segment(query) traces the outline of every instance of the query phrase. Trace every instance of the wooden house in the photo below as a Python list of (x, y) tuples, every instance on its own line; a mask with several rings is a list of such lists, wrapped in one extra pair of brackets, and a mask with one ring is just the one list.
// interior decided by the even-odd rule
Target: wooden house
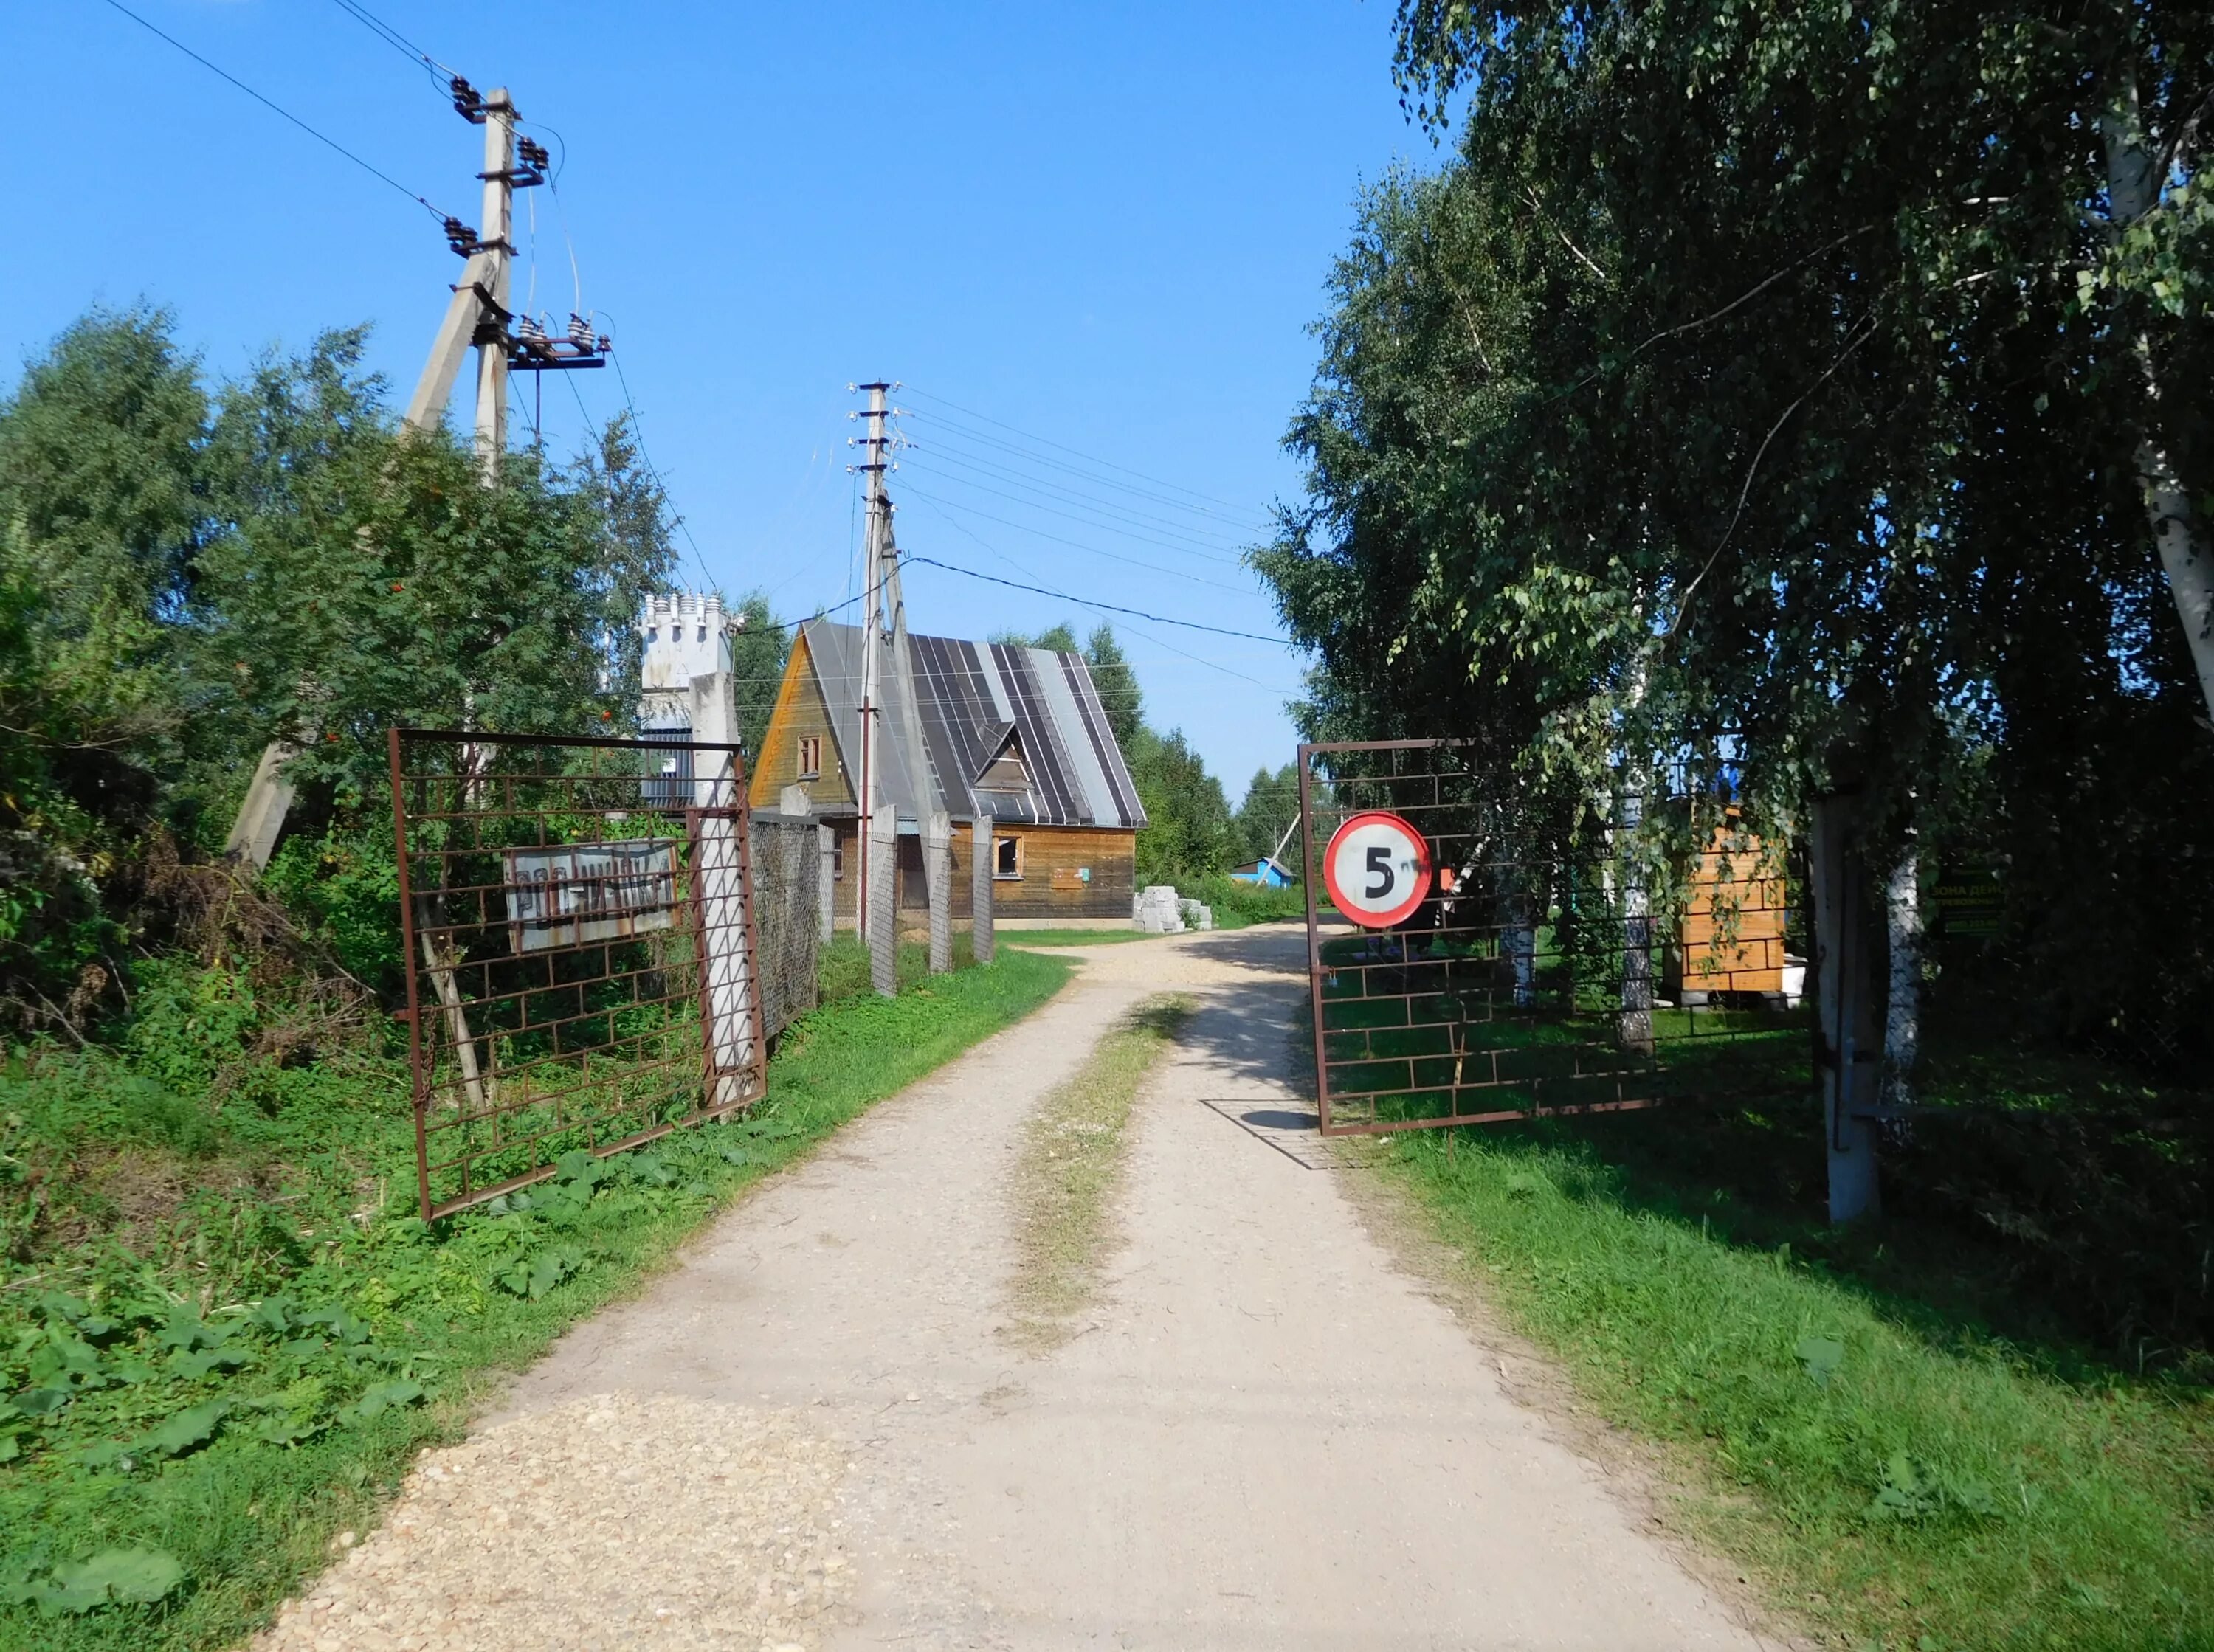
[[(1135, 891), (1135, 837), (1147, 818), (1085, 661), (1077, 654), (917, 635), (910, 638), (921, 750), (908, 750), (904, 692), (885, 650), (884, 701), (871, 751), (898, 827), (895, 903), (904, 922), (920, 922), (928, 905), (920, 836), (926, 777), (955, 822), (952, 907), (957, 921), (968, 917), (977, 818), (991, 817), (994, 917), (1018, 919), (1129, 918)], [(835, 921), (855, 926), (863, 630), (818, 619), (799, 627), (761, 750), (752, 756), (751, 804), (774, 810), (792, 786), (806, 795), (810, 811), (835, 828)]]

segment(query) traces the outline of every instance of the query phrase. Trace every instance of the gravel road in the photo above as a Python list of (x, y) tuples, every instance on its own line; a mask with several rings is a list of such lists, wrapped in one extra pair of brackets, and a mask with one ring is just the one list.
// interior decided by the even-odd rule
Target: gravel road
[[(328, 1574), (257, 1649), (715, 1649), (1214, 1648), (1751, 1649), (1775, 1645), (1691, 1575), (1567, 1442), (1503, 1392), (1495, 1360), (1372, 1238), (1342, 1184), (1355, 1174), (1302, 1125), (1307, 1108), (1287, 1071), (1305, 936), (1281, 927), (1089, 949), (1079, 979), (1043, 1010), (877, 1109), (723, 1218), (652, 1289), (571, 1332), (463, 1446), (425, 1458), (387, 1523)], [(1096, 1312), (1068, 1345), (1037, 1357), (1009, 1340), (1007, 1187), (1020, 1119), (1136, 1000), (1176, 988), (1201, 1005), (1137, 1108), (1116, 1247)]]

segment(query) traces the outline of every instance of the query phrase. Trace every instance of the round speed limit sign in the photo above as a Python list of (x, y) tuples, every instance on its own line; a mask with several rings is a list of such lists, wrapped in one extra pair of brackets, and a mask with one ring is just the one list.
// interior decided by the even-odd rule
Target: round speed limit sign
[(1324, 856), (1324, 882), (1336, 908), (1355, 924), (1375, 929), (1389, 928), (1411, 916), (1429, 890), (1432, 869), (1429, 850), (1422, 833), (1401, 817), (1384, 811), (1369, 811), (1352, 815), (1334, 832)]

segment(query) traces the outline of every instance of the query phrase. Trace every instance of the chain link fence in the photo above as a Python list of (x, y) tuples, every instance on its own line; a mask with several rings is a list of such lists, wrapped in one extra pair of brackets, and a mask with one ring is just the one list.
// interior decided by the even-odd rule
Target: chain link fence
[(768, 1035), (773, 1039), (793, 1020), (816, 1008), (819, 1000), (819, 959), (821, 872), (817, 826), (811, 819), (755, 812), (751, 817), (753, 883), (762, 1012)]

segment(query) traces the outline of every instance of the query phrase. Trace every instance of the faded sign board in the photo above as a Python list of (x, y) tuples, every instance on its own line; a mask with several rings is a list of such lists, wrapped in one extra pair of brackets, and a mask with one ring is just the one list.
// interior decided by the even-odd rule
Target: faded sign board
[(1050, 889), (1058, 892), (1080, 892), (1088, 887), (1092, 875), (1088, 868), (1054, 868), (1051, 873)]
[(1942, 869), (1929, 894), (1935, 932), (1947, 942), (1981, 948), (2002, 933), (2004, 908), (2003, 891), (1998, 868), (1985, 863)]
[(644, 838), (505, 850), (505, 894), (511, 947), (517, 954), (564, 948), (672, 928), (676, 896), (675, 840), (667, 838)]

